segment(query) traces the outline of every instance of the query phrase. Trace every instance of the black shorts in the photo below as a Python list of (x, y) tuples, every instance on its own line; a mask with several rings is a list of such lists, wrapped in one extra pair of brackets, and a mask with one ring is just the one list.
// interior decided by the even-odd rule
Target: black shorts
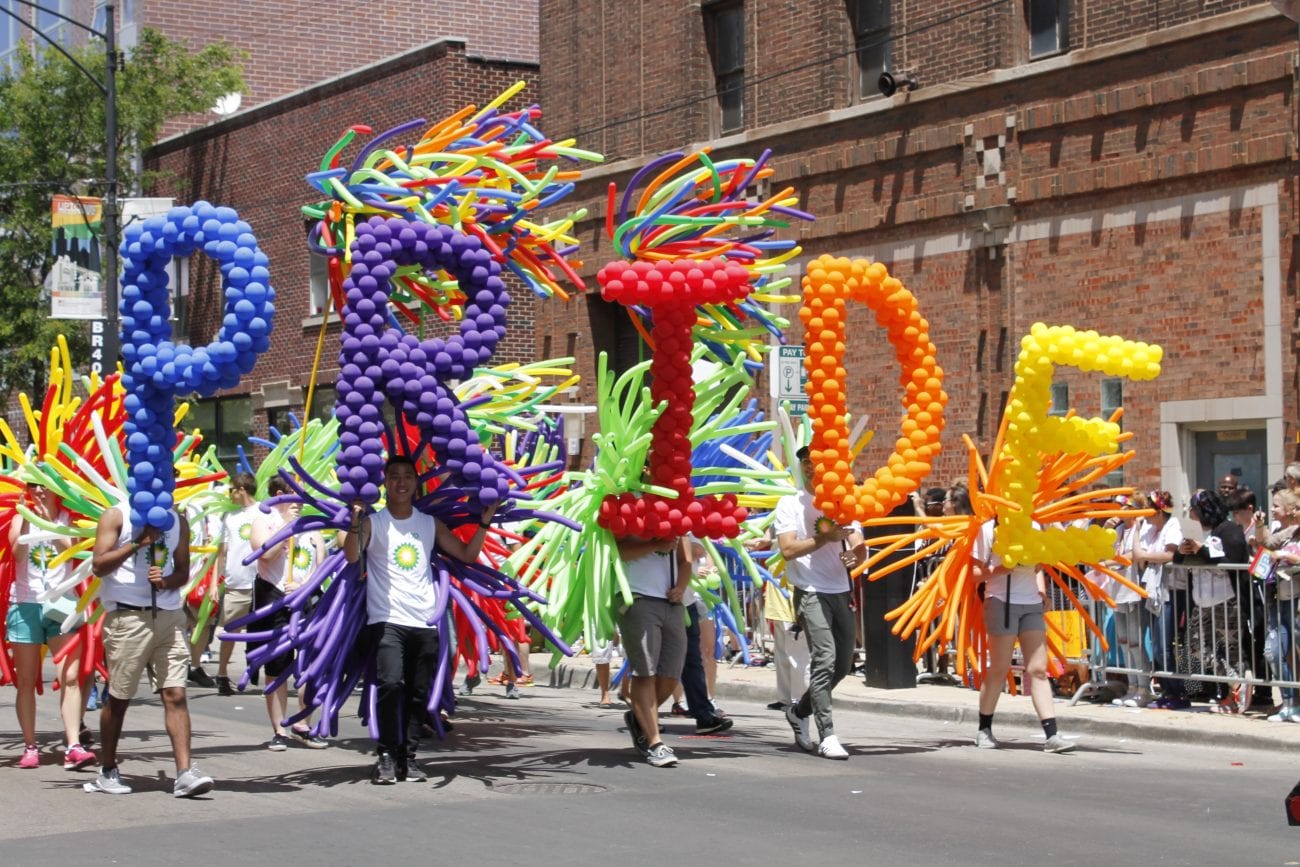
[[(253, 590), (253, 603), (255, 611), (284, 598), (285, 592), (259, 577), (255, 579)], [(283, 607), (275, 612), (256, 621), (247, 628), (251, 632), (262, 632), (289, 625), (291, 614), (289, 607)], [(269, 679), (275, 679), (289, 668), (294, 660), (294, 652), (289, 650), (265, 663), (262, 667)], [(249, 642), (249, 651), (261, 646), (266, 642)]]

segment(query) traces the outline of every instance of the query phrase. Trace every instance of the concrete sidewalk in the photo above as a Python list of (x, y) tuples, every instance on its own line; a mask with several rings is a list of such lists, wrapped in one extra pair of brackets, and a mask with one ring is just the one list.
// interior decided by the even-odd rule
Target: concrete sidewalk
[[(1300, 754), (1300, 723), (1271, 723), (1258, 716), (1212, 714), (1204, 704), (1185, 711), (1127, 708), (1081, 701), (1071, 708), (1065, 699), (1057, 699), (1057, 713), (1063, 734), (1102, 734), (1112, 737), (1175, 742), (1212, 746), (1270, 750)], [(978, 692), (959, 686), (921, 685), (913, 688), (890, 690), (867, 687), (860, 677), (849, 676), (834, 690), (834, 706), (850, 706), (866, 712), (949, 721), (967, 727), (973, 737), (978, 717)], [(719, 663), (715, 697), (723, 706), (728, 698), (765, 703), (776, 700), (774, 669)], [(543, 655), (534, 653), (531, 668), (538, 684), (560, 688), (595, 689), (595, 669), (588, 655), (563, 660), (548, 672)], [(1039, 727), (1028, 697), (1004, 695), (998, 705), (997, 725)]]

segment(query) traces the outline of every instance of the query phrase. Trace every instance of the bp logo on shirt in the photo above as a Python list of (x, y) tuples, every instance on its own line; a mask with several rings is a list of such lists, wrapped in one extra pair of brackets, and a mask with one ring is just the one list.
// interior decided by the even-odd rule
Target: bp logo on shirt
[(57, 553), (53, 545), (46, 543), (39, 543), (29, 547), (28, 552), (28, 560), (31, 567), (38, 569), (43, 573), (48, 570)]
[(293, 565), (296, 570), (304, 571), (308, 569), (312, 566), (313, 556), (313, 551), (306, 545), (296, 548), (293, 560)]
[(411, 572), (419, 567), (421, 558), (419, 549), (415, 544), (404, 542), (394, 548), (392, 555), (393, 565), (405, 572)]
[(251, 539), (251, 522), (240, 524), (238, 531), (238, 535), (241, 540), (248, 541)]

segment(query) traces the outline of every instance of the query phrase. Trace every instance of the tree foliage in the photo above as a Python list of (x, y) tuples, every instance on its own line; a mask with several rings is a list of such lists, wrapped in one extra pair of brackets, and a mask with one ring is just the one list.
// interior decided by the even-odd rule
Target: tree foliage
[[(86, 360), (86, 330), (82, 322), (51, 319), (42, 283), (53, 264), (50, 198), (59, 193), (101, 197), (106, 193), (105, 96), (99, 85), (105, 78), (104, 44), (94, 41), (69, 51), (98, 80), (94, 82), (65, 57), (51, 48), (22, 51), (18, 68), (0, 79), (0, 401), (7, 400), (14, 390), (42, 393), (46, 358), (58, 332), (66, 333), (75, 359)], [(155, 143), (169, 117), (207, 111), (221, 95), (243, 89), (242, 52), (221, 42), (196, 49), (146, 28), (120, 66), (117, 76), (117, 118), (119, 196), (147, 186), (131, 158)]]

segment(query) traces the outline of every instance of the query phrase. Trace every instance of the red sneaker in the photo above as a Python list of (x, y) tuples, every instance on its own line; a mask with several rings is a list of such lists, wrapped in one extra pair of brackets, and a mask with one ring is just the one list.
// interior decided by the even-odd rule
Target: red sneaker
[(39, 767), (39, 753), (38, 748), (34, 745), (27, 745), (18, 763), (18, 767), (22, 769), (34, 769)]

